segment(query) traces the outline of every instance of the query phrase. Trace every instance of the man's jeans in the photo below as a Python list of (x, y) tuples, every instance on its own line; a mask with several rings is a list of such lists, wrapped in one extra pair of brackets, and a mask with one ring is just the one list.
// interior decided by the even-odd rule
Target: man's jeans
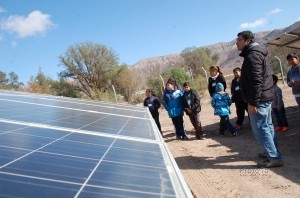
[(251, 121), (251, 126), (254, 134), (256, 138), (264, 147), (266, 152), (271, 159), (280, 160), (281, 160), (281, 154), (278, 148), (278, 143), (277, 138), (274, 131), (274, 127), (272, 123), (271, 106), (271, 102), (260, 102), (258, 107), (257, 108), (257, 113), (255, 114), (249, 112), (249, 116)]

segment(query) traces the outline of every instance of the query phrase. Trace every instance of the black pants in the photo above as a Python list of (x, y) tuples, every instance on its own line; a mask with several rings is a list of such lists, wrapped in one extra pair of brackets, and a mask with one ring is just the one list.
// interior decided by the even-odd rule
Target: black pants
[(172, 117), (172, 121), (175, 127), (176, 136), (179, 138), (182, 137), (182, 139), (185, 135), (186, 136), (184, 129), (183, 122), (183, 116), (179, 116), (177, 117)]
[(159, 114), (157, 115), (152, 115), (153, 119), (154, 119), (157, 126), (160, 132), (162, 133), (161, 127), (159, 119)]
[(272, 109), (277, 121), (277, 126), (280, 127), (288, 127), (288, 123), (286, 117), (284, 105), (281, 109), (281, 111), (277, 111), (279, 110), (276, 108), (272, 108)]
[(227, 116), (220, 116), (219, 132), (219, 135), (224, 135), (226, 128), (230, 130), (231, 134), (233, 134), (237, 131), (235, 129), (230, 122), (228, 114)]
[(243, 101), (236, 101), (235, 103), (236, 109), (237, 119), (236, 123), (237, 125), (242, 126), (244, 121), (245, 113), (246, 110), (248, 113), (248, 103), (247, 103)]

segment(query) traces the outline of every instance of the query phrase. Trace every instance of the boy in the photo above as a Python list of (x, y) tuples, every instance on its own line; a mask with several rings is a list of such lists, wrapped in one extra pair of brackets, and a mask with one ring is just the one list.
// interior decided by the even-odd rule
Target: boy
[(295, 97), (297, 103), (299, 108), (300, 108), (300, 66), (299, 62), (300, 62), (298, 54), (294, 53), (287, 55), (287, 60), (290, 67), (287, 74), (287, 82), (289, 87), (292, 87), (292, 92)]
[(241, 69), (238, 67), (236, 67), (233, 71), (235, 78), (232, 80), (231, 87), (232, 102), (235, 103), (236, 109), (237, 118), (235, 130), (240, 130), (242, 127), (244, 120), (245, 115), (245, 111), (247, 111), (247, 107), (248, 105), (244, 98), (243, 98), (241, 89), (240, 88), (239, 83), (241, 75)]
[(203, 130), (201, 125), (200, 116), (201, 107), (200, 102), (200, 98), (197, 92), (190, 87), (189, 82), (185, 82), (183, 85), (184, 91), (182, 103), (183, 108), (186, 113), (189, 117), (191, 122), (194, 127), (196, 134), (196, 139), (202, 140), (206, 139), (203, 136)]
[(229, 93), (224, 92), (224, 87), (222, 83), (217, 83), (216, 88), (216, 93), (213, 95), (211, 103), (212, 107), (215, 109), (214, 114), (220, 116), (220, 123), (219, 134), (220, 136), (224, 136), (225, 129), (224, 128), (224, 124), (229, 129), (232, 135), (233, 136), (237, 136), (237, 134), (236, 130), (232, 125), (230, 122), (229, 118), (230, 110), (230, 106), (232, 103), (232, 102), (228, 94)]
[(277, 86), (278, 78), (276, 75), (272, 75), (274, 87), (274, 98), (271, 105), (272, 109), (277, 121), (277, 127), (274, 128), (275, 131), (281, 131), (286, 132), (288, 129), (288, 125), (285, 112), (284, 104), (282, 98), (282, 90)]

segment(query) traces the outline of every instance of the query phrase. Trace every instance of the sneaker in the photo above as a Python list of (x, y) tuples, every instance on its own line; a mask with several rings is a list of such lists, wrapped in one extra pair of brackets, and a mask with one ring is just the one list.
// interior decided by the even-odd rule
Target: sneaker
[(266, 159), (267, 158), (268, 158), (267, 154), (264, 152), (262, 153), (258, 153), (258, 157)]
[(280, 131), (284, 128), (282, 127), (280, 127), (278, 126), (273, 129), (276, 131)]
[(200, 137), (199, 140), (206, 140), (206, 138), (204, 137)]
[(189, 139), (185, 134), (185, 137), (184, 135), (182, 139), (184, 140), (188, 140)]
[(238, 125), (236, 125), (235, 128), (237, 130), (241, 130), (242, 126)]
[(257, 163), (257, 167), (260, 168), (267, 166), (265, 165), (267, 164), (271, 161), (267, 158), (265, 159), (264, 160)]
[(176, 136), (176, 140), (180, 141), (179, 140), (181, 139), (180, 136)]
[(288, 127), (282, 127), (282, 132), (286, 132), (288, 129)]
[(256, 165), (260, 168), (271, 168), (278, 167), (282, 167), (284, 163), (282, 162), (284, 161), (278, 160), (270, 159), (272, 160), (267, 161), (264, 163), (259, 163)]
[(235, 132), (231, 135), (234, 137), (235, 137), (239, 134), (236, 132)]

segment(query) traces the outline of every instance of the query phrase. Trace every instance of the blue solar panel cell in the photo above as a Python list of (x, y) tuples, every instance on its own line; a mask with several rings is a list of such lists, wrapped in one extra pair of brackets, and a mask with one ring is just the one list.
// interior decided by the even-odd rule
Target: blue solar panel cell
[(0, 149), (0, 167), (8, 163), (9, 163), (14, 160), (21, 157), (26, 154), (30, 152), (30, 150), (25, 150), (8, 147), (5, 147), (1, 146)]
[[(27, 127), (22, 126), (23, 128), (19, 130), (15, 131), (14, 132), (14, 133), (19, 134), (34, 136), (48, 138), (57, 139), (62, 137), (66, 135), (66, 131), (62, 131), (50, 129), (37, 127)], [(20, 126), (22, 125), (18, 125)]]
[(144, 191), (144, 192), (160, 194), (162, 191), (165, 194), (169, 194), (174, 195), (175, 193), (172, 187), (172, 183), (167, 170), (163, 170), (159, 168), (151, 168), (144, 166), (139, 166), (128, 164), (120, 164), (112, 162), (108, 162), (104, 161), (101, 165), (96, 171), (91, 179), (88, 184), (90, 185), (103, 186), (114, 189), (124, 189), (134, 191)]
[(26, 135), (13, 133), (7, 133), (5, 134), (1, 134), (0, 143), (1, 146), (6, 146), (18, 148), (23, 149), (27, 149), (34, 150), (39, 148), (53, 141), (53, 139), (40, 137)]
[(64, 155), (70, 155), (80, 157), (84, 157), (88, 158), (97, 159), (101, 158), (108, 148), (108, 146), (91, 144), (80, 143), (76, 142), (64, 141), (57, 141), (46, 147), (41, 150), (41, 151), (48, 152), (56, 153)]
[(79, 185), (70, 184), (66, 183), (51, 181), (44, 180), (36, 178), (21, 177), (19, 176), (4, 174), (0, 172), (0, 197), (29, 197), (33, 198), (34, 197), (39, 198), (68, 197), (74, 197), (76, 193), (80, 187)]
[(150, 151), (153, 152), (161, 152), (160, 146), (158, 144), (150, 143), (145, 144), (144, 142), (134, 141), (130, 141), (119, 139), (117, 139), (114, 144), (114, 147), (117, 148), (117, 147), (122, 148), (137, 150), (148, 152)]
[(153, 120), (149, 118), (150, 114), (146, 108), (126, 105), (40, 95), (36, 95), (16, 92), (0, 91), (0, 197), (86, 197), (188, 197), (192, 196), (174, 166), (176, 166), (169, 155)]
[(23, 175), (33, 177), (46, 178), (52, 180), (56, 180), (64, 182), (68, 182), (83, 183), (97, 163), (97, 160), (94, 160), (85, 158), (85, 159), (73, 157), (47, 153), (39, 153), (35, 152), (33, 154), (26, 156), (19, 160), (1, 169), (4, 173), (5, 172), (17, 175)]
[(23, 128), (25, 127), (21, 125), (13, 125), (8, 123), (0, 122), (0, 133), (3, 132), (5, 132), (17, 130)]

